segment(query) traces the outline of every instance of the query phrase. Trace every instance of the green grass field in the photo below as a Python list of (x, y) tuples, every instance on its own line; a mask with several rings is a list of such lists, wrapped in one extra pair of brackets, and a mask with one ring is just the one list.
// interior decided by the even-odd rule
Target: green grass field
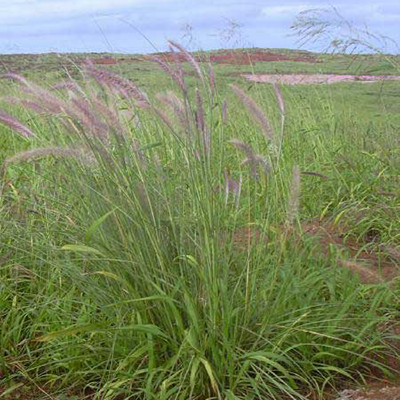
[[(213, 63), (212, 74), (207, 63), (186, 62), (161, 68), (155, 61), (126, 61), (110, 65), (83, 64), (86, 58), (98, 59), (110, 55), (50, 55), (36, 56), (0, 56), (2, 74), (19, 73), (0, 80), (0, 176), (0, 398), (117, 399), (197, 400), (325, 399), (325, 392), (378, 377), (393, 380), (399, 377), (399, 328), (400, 200), (399, 180), (400, 164), (400, 81), (291, 86), (249, 83), (240, 73), (319, 73), (373, 75), (400, 75), (399, 58), (387, 56), (312, 55), (317, 62), (277, 61), (238, 65)], [(70, 88), (51, 89), (61, 81), (70, 81)], [(270, 50), (296, 59), (298, 52)], [(254, 50), (235, 50), (245, 55)], [(130, 57), (116, 54), (115, 60)]]

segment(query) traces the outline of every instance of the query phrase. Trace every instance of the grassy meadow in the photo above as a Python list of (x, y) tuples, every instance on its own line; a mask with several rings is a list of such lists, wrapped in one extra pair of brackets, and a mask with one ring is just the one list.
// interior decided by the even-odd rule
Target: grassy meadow
[(176, 63), (166, 63), (160, 53), (158, 61), (114, 54), (117, 63), (103, 66), (89, 61), (110, 55), (85, 55), (1, 56), (0, 120), (0, 398), (14, 398), (189, 400), (325, 399), (325, 392), (374, 377), (397, 379), (399, 313), (400, 216), (399, 183), (400, 161), (400, 81), (291, 86), (250, 83), (240, 73), (314, 73), (400, 75), (399, 58), (386, 56), (312, 55), (316, 62), (294, 61), (298, 52), (273, 50), (293, 57), (293, 61), (254, 62), (242, 65), (200, 62), (173, 44)]

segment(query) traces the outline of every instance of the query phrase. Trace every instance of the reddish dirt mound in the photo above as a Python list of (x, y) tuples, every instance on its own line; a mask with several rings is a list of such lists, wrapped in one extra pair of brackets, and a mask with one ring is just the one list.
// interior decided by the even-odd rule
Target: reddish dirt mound
[(143, 62), (144, 60), (143, 58), (133, 57), (128, 57), (118, 58), (116, 59), (112, 57), (103, 57), (101, 58), (96, 58), (92, 59), (92, 63), (99, 65), (113, 65), (121, 63)]
[(117, 59), (117, 62), (120, 63), (126, 62), (130, 63), (135, 62), (143, 62), (144, 60), (144, 58), (140, 57), (125, 57)]
[(106, 57), (108, 58), (96, 58), (91, 60), (94, 64), (101, 65), (112, 65), (117, 64), (117, 62), (114, 58), (110, 57)]
[(264, 51), (260, 51), (245, 53), (247, 52), (221, 52), (223, 51), (213, 54), (212, 54), (210, 58), (212, 62), (227, 64), (239, 64), (241, 65), (252, 64), (256, 62), (290, 61), (305, 62), (315, 62), (317, 61), (314, 57), (310, 56), (301, 55), (292, 56), (283, 54), (275, 53)]
[[(307, 62), (311, 63), (318, 62), (316, 58), (306, 53), (294, 53), (293, 55), (264, 51), (252, 51), (248, 52), (242, 51), (236, 51), (223, 50), (213, 53), (208, 56), (201, 56), (193, 55), (198, 62), (206, 62), (210, 61), (214, 63), (224, 64), (247, 65), (259, 62), (286, 61)], [(165, 61), (174, 62), (174, 55), (169, 52), (164, 53), (159, 53), (154, 55), (161, 58)], [(181, 61), (186, 61), (185, 57), (180, 52), (175, 55)], [(151, 60), (151, 56), (146, 56), (146, 59)]]

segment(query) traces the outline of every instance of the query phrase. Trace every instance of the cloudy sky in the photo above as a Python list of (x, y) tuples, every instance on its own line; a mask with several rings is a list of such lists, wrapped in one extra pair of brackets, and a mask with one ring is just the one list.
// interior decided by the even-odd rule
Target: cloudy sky
[(204, 49), (239, 46), (274, 47), (298, 47), (295, 37), (290, 36), (290, 27), (298, 13), (308, 9), (334, 6), (342, 15), (356, 27), (367, 26), (369, 31), (386, 35), (400, 43), (400, 0), (0, 0), (0, 53), (33, 53), (55, 51), (59, 52), (90, 51), (101, 52), (105, 51), (122, 52), (152, 52), (156, 49), (165, 50), (165, 39), (175, 39), (191, 48)]

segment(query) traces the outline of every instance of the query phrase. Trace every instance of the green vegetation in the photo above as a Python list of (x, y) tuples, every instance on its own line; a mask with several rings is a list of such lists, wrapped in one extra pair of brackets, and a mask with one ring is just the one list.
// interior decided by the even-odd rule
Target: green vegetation
[[(344, 380), (361, 381), (375, 370), (392, 379), (397, 373), (385, 360), (398, 356), (392, 328), (399, 322), (399, 280), (397, 276), (400, 238), (399, 165), (400, 82), (342, 83), (326, 86), (275, 86), (245, 82), (239, 72), (348, 72), (347, 56), (317, 56), (322, 63), (261, 62), (244, 66), (198, 63), (183, 52), (182, 68), (170, 63), (168, 75), (153, 61), (122, 62), (105, 67), (83, 62), (84, 54), (63, 66), (64, 59), (48, 54), (36, 70), (28, 67), (19, 71), (30, 80), (11, 74), (1, 82), (0, 143), (1, 180), (0, 211), (0, 381), (4, 398), (12, 398), (25, 384), (42, 394), (85, 390), (96, 398), (165, 399), (301, 399), (310, 394), (322, 395), (326, 388), (339, 387)], [(351, 71), (395, 74), (396, 59), (361, 56), (351, 64)], [(343, 242), (321, 241), (307, 229), (311, 223), (338, 235)], [(50, 89), (64, 79), (68, 86)]]

